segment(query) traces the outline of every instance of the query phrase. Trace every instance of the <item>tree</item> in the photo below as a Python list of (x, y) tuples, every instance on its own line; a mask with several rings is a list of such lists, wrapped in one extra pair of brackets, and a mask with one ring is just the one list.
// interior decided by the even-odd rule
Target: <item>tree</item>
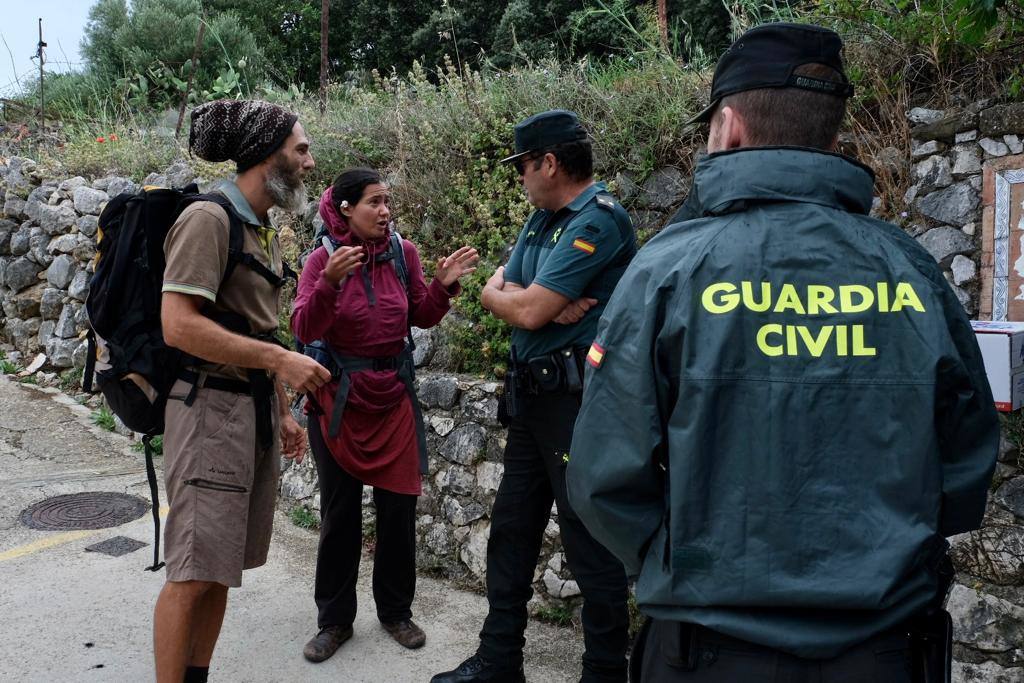
[(82, 57), (98, 75), (120, 75), (122, 71), (122, 58), (115, 44), (113, 37), (128, 21), (128, 10), (126, 0), (100, 0), (90, 9), (81, 44)]
[[(196, 89), (207, 89), (226, 73), (248, 81), (248, 85), (255, 86), (262, 80), (263, 58), (252, 33), (242, 25), (238, 16), (232, 12), (211, 14), (199, 53), (198, 65), (190, 64), (202, 13), (201, 0), (134, 0), (129, 7), (124, 0), (100, 0), (91, 10), (82, 45), (82, 52), (93, 73), (110, 78), (144, 78), (138, 90), (152, 90), (151, 97), (170, 99), (179, 86), (171, 79), (184, 76), (189, 69), (195, 68)], [(243, 70), (240, 77), (235, 70)]]

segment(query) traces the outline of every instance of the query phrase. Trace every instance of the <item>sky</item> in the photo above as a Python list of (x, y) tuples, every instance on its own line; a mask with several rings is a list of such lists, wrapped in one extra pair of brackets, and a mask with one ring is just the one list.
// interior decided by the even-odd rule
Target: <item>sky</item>
[(79, 49), (90, 7), (94, 4), (94, 0), (0, 0), (2, 7), (0, 26), (0, 96), (9, 96), (18, 92), (17, 80), (38, 75), (38, 62), (30, 58), (36, 54), (38, 38), (38, 19), (43, 19), (43, 39), (49, 45), (45, 50), (47, 71), (63, 72), (81, 68)]

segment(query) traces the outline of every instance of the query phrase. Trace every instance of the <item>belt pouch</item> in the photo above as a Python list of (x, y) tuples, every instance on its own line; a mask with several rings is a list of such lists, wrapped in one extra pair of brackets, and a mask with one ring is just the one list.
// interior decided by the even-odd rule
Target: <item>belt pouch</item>
[(564, 389), (564, 375), (561, 367), (561, 363), (556, 360), (558, 356), (546, 355), (529, 359), (527, 363), (531, 376), (538, 386), (540, 390), (546, 393), (554, 393)]

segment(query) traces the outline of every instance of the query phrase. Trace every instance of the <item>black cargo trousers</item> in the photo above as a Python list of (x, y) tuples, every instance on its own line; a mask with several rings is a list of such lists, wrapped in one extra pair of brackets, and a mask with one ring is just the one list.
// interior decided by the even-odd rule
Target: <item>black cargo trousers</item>
[(626, 653), (628, 642), (627, 581), (622, 564), (590, 535), (567, 501), (565, 476), (574, 424), (580, 406), (580, 394), (563, 392), (522, 393), (518, 415), (511, 420), (504, 456), (504, 473), (492, 511), (487, 556), (487, 588), (489, 611), (481, 631), (479, 655), (489, 662), (516, 667), (522, 662), (528, 602), (532, 595), (532, 582), (553, 500), (557, 505), (559, 529), (567, 563), (584, 599), (581, 616), (585, 646), (582, 682), (626, 681)]
[(720, 683), (749, 682), (782, 683), (917, 683), (912, 671), (912, 658), (910, 639), (905, 628), (894, 628), (873, 637), (830, 659), (820, 660), (805, 659), (718, 633), (704, 627), (677, 622), (648, 619), (638, 636), (632, 658), (630, 680), (634, 683)]

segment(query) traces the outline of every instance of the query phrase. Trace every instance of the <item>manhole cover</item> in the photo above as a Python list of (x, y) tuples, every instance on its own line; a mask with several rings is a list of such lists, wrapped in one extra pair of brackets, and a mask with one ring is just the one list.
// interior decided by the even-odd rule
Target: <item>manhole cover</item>
[(123, 536), (118, 536), (86, 547), (84, 550), (90, 552), (96, 552), (114, 557), (119, 557), (137, 550), (147, 545), (147, 543)]
[(98, 529), (114, 527), (139, 518), (145, 514), (149, 507), (148, 503), (142, 498), (124, 494), (105, 492), (86, 492), (52, 497), (30, 506), (22, 512), (20, 517), (22, 524), (30, 528), (44, 530), (75, 530)]

